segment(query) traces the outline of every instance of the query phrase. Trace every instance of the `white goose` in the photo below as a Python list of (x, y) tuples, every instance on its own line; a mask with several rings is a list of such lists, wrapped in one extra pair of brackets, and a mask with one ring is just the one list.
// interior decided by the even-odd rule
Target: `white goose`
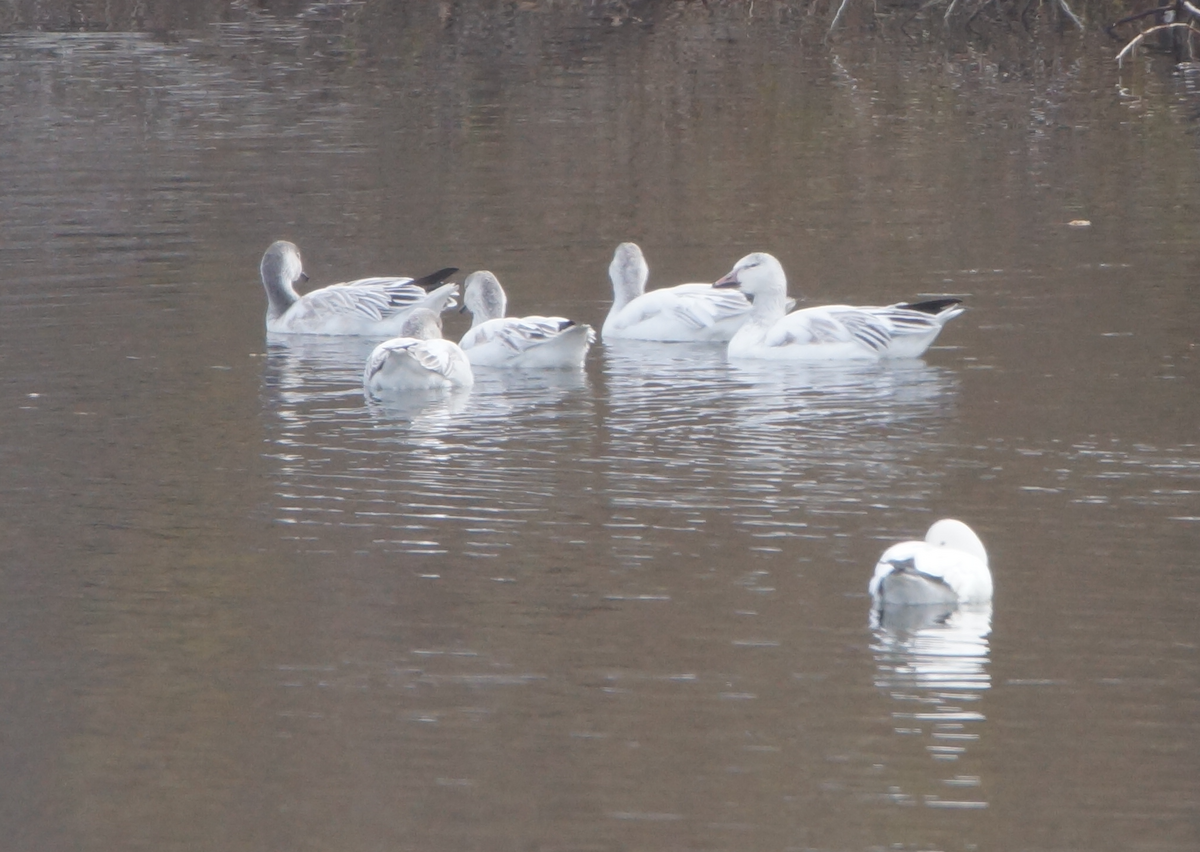
[(730, 358), (813, 361), (878, 359), (919, 357), (935, 339), (945, 323), (963, 312), (959, 299), (950, 298), (881, 307), (854, 307), (839, 305), (807, 308), (787, 313), (786, 276), (778, 260), (770, 254), (759, 252), (742, 257), (729, 273), (714, 284), (715, 288), (738, 288), (753, 301), (748, 319), (729, 342), (728, 353)]
[(986, 550), (980, 539), (965, 523), (952, 519), (943, 519), (932, 525), (923, 541), (907, 541), (889, 547), (881, 556), (869, 585), (869, 592), (878, 603), (896, 604), (983, 603), (992, 600), (993, 586)]
[(419, 279), (396, 277), (374, 277), (327, 286), (300, 296), (295, 289), (295, 283), (306, 280), (298, 248), (292, 242), (276, 241), (264, 253), (260, 266), (261, 277), (268, 299), (266, 331), (277, 333), (390, 337), (398, 334), (408, 313), (416, 308), (426, 308), (438, 312), (453, 306), (458, 284), (452, 283), (437, 285), (457, 270), (453, 268), (443, 269)]
[(464, 284), (463, 309), (472, 313), (472, 325), (459, 343), (473, 366), (509, 368), (581, 368), (590, 345), (595, 341), (595, 334), (590, 326), (560, 317), (529, 316), (524, 318), (506, 317), (506, 296), (497, 278), (490, 271), (477, 271), (468, 276)]
[(367, 360), (363, 375), (364, 389), (368, 395), (377, 395), (391, 391), (408, 391), (468, 388), (473, 385), (474, 379), (470, 364), (461, 348), (453, 342), (441, 338), (441, 317), (429, 309), (419, 308), (411, 311), (402, 328), (402, 336), (384, 342), (377, 346)]
[(625, 242), (617, 247), (608, 271), (614, 293), (613, 303), (601, 330), (604, 340), (627, 339), (672, 342), (728, 341), (747, 319), (752, 305), (740, 292), (714, 290), (710, 284), (690, 283), (644, 292), (649, 270), (640, 248), (635, 243)]

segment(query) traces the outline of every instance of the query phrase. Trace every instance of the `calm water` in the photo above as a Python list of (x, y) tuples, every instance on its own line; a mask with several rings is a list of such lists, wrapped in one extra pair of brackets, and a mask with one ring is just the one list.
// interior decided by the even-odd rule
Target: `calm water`
[[(1200, 846), (1200, 404), (1197, 75), (1149, 56), (1115, 68), (1111, 42), (1068, 34), (953, 45), (847, 36), (820, 44), (826, 22), (780, 5), (664, 4), (616, 26), (602, 9), (280, 4), (272, 13), (200, 4), (175, 18), (115, 22), (108, 32), (39, 32), (19, 15), (0, 39), (0, 532), (1, 825), (9, 850), (1192, 850)], [(600, 326), (610, 299), (605, 267), (618, 241), (640, 241), (656, 284), (715, 279), (750, 249), (775, 252), (808, 302), (886, 303), (929, 293), (960, 293), (970, 306), (921, 362), (868, 367), (733, 367), (718, 346), (598, 345), (583, 374), (484, 375), (468, 394), (368, 405), (357, 382), (371, 342), (265, 339), (257, 260), (273, 238), (297, 241), (314, 284), (373, 274), (418, 274), (447, 264), (496, 272), (516, 313), (560, 313)], [(880, 550), (949, 514), (969, 521), (989, 546), (998, 594), (988, 610), (871, 614), (865, 586)]]

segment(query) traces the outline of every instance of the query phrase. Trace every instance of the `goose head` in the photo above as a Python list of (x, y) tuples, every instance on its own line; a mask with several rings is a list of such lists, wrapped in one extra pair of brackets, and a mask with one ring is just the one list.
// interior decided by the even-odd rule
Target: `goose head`
[(442, 335), (442, 321), (439, 314), (426, 308), (417, 308), (408, 315), (401, 327), (399, 336), (424, 340), (440, 339)]
[(295, 290), (295, 283), (309, 280), (303, 271), (300, 253), (296, 245), (287, 241), (280, 240), (273, 243), (265, 252), (260, 263), (260, 273), (268, 298), (268, 316), (273, 318), (282, 315), (299, 297)]
[(977, 535), (966, 523), (953, 519), (942, 519), (931, 526), (925, 538), (926, 543), (934, 546), (947, 548), (966, 553), (979, 559), (986, 566), (988, 562), (987, 554), (983, 544)]
[(497, 278), (490, 271), (482, 270), (471, 273), (464, 282), (463, 309), (472, 313), (472, 325), (475, 326), (492, 319), (504, 317), (506, 312), (506, 296)]
[(773, 256), (764, 252), (755, 252), (744, 257), (736, 263), (729, 273), (714, 283), (713, 287), (724, 288), (738, 288), (757, 304), (760, 297), (767, 296), (776, 296), (780, 299), (785, 299), (787, 285), (786, 276), (780, 262)]
[(648, 267), (640, 249), (635, 243), (626, 242), (618, 245), (609, 268), (609, 276), (614, 290), (614, 308), (620, 308), (643, 293), (648, 279)]

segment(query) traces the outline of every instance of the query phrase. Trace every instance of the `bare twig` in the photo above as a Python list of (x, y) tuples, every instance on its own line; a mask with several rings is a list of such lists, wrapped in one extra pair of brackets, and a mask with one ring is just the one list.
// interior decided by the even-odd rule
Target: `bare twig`
[(832, 22), (827, 33), (826, 38), (831, 34), (838, 23), (844, 11), (847, 7), (850, 0), (842, 0), (842, 1)]
[(1148, 10), (1128, 16), (1117, 21), (1107, 27), (1106, 32), (1114, 38), (1118, 38), (1114, 30), (1121, 25), (1132, 22), (1147, 17), (1160, 14), (1173, 8), (1173, 5), (1169, 4), (1160, 7)]
[(1200, 19), (1200, 8), (1186, 0), (1183, 0), (1181, 5), (1196, 18)]
[(1185, 23), (1173, 22), (1152, 27), (1140, 33), (1129, 42), (1120, 52), (1116, 58), (1119, 66), (1124, 57), (1129, 53), (1142, 41), (1149, 35), (1158, 32), (1173, 29), (1185, 29), (1193, 33), (1200, 34), (1200, 29), (1196, 28), (1189, 22)]
[(1085, 29), (1084, 25), (1075, 13), (1070, 8), (1065, 0), (1058, 0), (1058, 4), (1075, 25), (1082, 31)]

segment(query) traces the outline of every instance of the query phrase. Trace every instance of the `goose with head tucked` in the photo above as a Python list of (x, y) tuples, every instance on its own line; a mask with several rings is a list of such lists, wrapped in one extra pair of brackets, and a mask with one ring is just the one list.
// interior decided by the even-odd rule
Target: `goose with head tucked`
[(266, 328), (271, 333), (390, 337), (398, 334), (408, 314), (415, 309), (424, 308), (439, 312), (454, 305), (458, 284), (441, 282), (458, 270), (446, 268), (418, 279), (399, 277), (372, 277), (328, 286), (300, 295), (295, 289), (296, 282), (306, 281), (298, 248), (292, 242), (276, 241), (265, 251), (260, 266), (260, 273), (268, 300)]
[(964, 312), (959, 299), (949, 298), (880, 307), (855, 307), (840, 305), (806, 308), (787, 313), (787, 278), (779, 261), (767, 252), (757, 252), (740, 259), (730, 272), (713, 285), (717, 289), (736, 288), (749, 297), (753, 304), (746, 321), (728, 343), (729, 358), (805, 361), (871, 360), (919, 357), (932, 343), (946, 322)]
[(507, 300), (503, 289), (493, 272), (482, 270), (470, 274), (464, 282), (463, 309), (472, 313), (472, 324), (459, 343), (473, 367), (582, 369), (589, 347), (595, 340), (595, 334), (590, 326), (560, 317), (546, 316), (506, 317)]
[(471, 366), (462, 349), (456, 343), (441, 338), (442, 325), (440, 316), (429, 309), (419, 308), (411, 311), (402, 328), (401, 336), (384, 342), (376, 347), (366, 362), (363, 375), (364, 389), (368, 395), (376, 396), (388, 392), (470, 388), (474, 382)]
[(640, 248), (635, 243), (625, 242), (617, 247), (608, 271), (614, 294), (613, 303), (601, 330), (604, 340), (625, 339), (670, 342), (728, 341), (749, 316), (751, 304), (740, 292), (715, 290), (707, 283), (691, 283), (645, 291), (649, 270)]
[(869, 592), (878, 604), (954, 604), (985, 603), (992, 600), (993, 586), (986, 550), (980, 539), (968, 525), (956, 519), (943, 519), (932, 525), (923, 541), (907, 541), (889, 547), (880, 557), (869, 585)]

